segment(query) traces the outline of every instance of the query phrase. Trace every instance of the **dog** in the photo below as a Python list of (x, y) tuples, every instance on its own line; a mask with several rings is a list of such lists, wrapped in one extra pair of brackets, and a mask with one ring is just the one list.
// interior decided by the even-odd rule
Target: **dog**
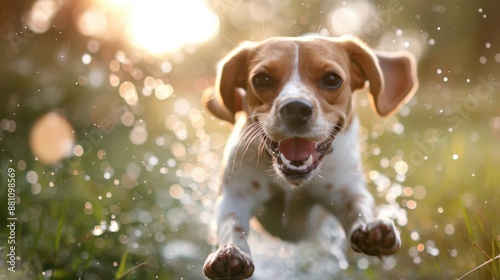
[(320, 226), (325, 213), (333, 214), (342, 226), (353, 250), (367, 255), (380, 257), (396, 253), (401, 245), (400, 235), (392, 220), (376, 215), (374, 199), (365, 186), (357, 138), (359, 122), (354, 110), (353, 95), (355, 91), (365, 88), (367, 83), (372, 106), (378, 115), (385, 116), (397, 111), (415, 92), (418, 86), (416, 74), (416, 61), (413, 55), (404, 51), (390, 53), (373, 50), (355, 36), (343, 36), (337, 38), (315, 36), (311, 37), (273, 37), (260, 42), (245, 42), (227, 55), (219, 65), (215, 88), (205, 92), (203, 101), (210, 112), (218, 118), (235, 124), (224, 154), (225, 166), (221, 179), (221, 188), (216, 208), (217, 235), (220, 243), (216, 251), (209, 255), (203, 266), (204, 275), (211, 279), (245, 279), (251, 277), (255, 270), (247, 241), (250, 218), (255, 217), (268, 232), (286, 241), (298, 241), (312, 235)]

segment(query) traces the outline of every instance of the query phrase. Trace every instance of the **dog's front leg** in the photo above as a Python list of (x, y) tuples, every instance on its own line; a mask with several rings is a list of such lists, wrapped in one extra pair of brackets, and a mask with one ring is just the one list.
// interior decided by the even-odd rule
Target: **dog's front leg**
[(374, 201), (370, 193), (365, 189), (363, 180), (360, 180), (352, 185), (349, 191), (341, 190), (351, 198), (346, 198), (346, 204), (345, 206), (347, 210), (344, 215), (340, 214), (340, 216), (346, 226), (351, 247), (354, 251), (372, 256), (379, 257), (394, 254), (400, 248), (401, 244), (399, 233), (392, 220), (386, 217), (376, 216)]
[(391, 219), (378, 216), (375, 216), (375, 209), (374, 200), (370, 193), (365, 189), (363, 181), (354, 179), (351, 183), (324, 195), (323, 205), (336, 216), (343, 226), (349, 239), (350, 245), (354, 251), (368, 255), (380, 257), (393, 254), (397, 252), (401, 245), (399, 233)]
[(226, 164), (222, 179), (221, 191), (216, 206), (217, 233), (219, 244), (218, 249), (207, 257), (203, 267), (204, 275), (211, 279), (245, 279), (251, 277), (254, 271), (254, 267), (250, 252), (249, 246), (246, 240), (249, 232), (249, 221), (255, 209), (270, 197), (268, 179), (263, 175), (269, 167), (267, 161), (263, 159), (259, 160), (259, 140), (254, 138), (250, 142), (242, 136), (247, 119), (245, 114), (238, 118), (232, 134), (226, 147), (224, 158)]
[[(358, 122), (355, 121), (350, 129), (336, 140), (337, 147), (332, 154), (328, 155), (325, 159), (323, 170), (325, 174), (326, 186), (314, 188), (313, 192), (322, 203), (324, 207), (335, 215), (343, 226), (350, 242), (351, 248), (355, 251), (379, 257), (396, 253), (401, 245), (399, 233), (391, 219), (376, 215), (374, 199), (366, 187), (361, 166), (361, 162), (357, 145), (356, 135)], [(337, 163), (342, 161), (342, 165)]]
[(252, 211), (252, 206), (248, 200), (232, 193), (230, 189), (224, 188), (217, 206), (217, 218), (218, 236), (220, 244), (217, 250), (209, 255), (204, 265), (203, 269), (206, 276), (211, 279), (245, 279), (250, 277), (254, 271), (254, 266), (250, 255), (250, 251), (246, 239), (249, 229), (249, 221)]

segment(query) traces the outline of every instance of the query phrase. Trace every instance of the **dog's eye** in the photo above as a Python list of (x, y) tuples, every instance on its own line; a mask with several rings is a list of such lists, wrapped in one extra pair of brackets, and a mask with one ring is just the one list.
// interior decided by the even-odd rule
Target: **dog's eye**
[(252, 78), (252, 82), (255, 87), (260, 88), (265, 88), (273, 85), (273, 82), (271, 78), (268, 74), (262, 73), (258, 73)]
[(321, 83), (323, 85), (330, 89), (337, 89), (341, 86), (343, 81), (341, 77), (338, 74), (330, 72), (331, 73), (328, 73), (322, 78)]

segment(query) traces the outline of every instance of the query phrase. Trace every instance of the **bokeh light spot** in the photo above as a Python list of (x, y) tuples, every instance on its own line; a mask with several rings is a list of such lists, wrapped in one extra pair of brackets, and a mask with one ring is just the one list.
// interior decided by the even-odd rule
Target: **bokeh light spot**
[(333, 10), (329, 16), (329, 23), (332, 28), (331, 32), (336, 35), (353, 34), (359, 34), (362, 30), (363, 25), (369, 17), (371, 9), (370, 4), (364, 1), (357, 1), (347, 5), (345, 1), (343, 5)]
[(146, 129), (142, 126), (136, 126), (131, 130), (130, 135), (130, 140), (133, 144), (137, 145), (141, 145), (146, 142), (146, 141), (148, 137), (148, 133)]
[(397, 161), (395, 165), (395, 170), (398, 174), (403, 175), (408, 171), (408, 166), (406, 162), (402, 161)]
[(444, 229), (446, 233), (446, 234), (451, 235), (453, 235), (455, 232), (455, 227), (451, 224), (447, 224)]
[(48, 0), (38, 0), (33, 4), (32, 8), (28, 14), (26, 21), (27, 26), (35, 33), (43, 33), (47, 31), (51, 26), (52, 20), (58, 11), (60, 9), (61, 5), (60, 1)]
[(183, 190), (182, 186), (178, 185), (179, 184), (175, 184), (170, 187), (169, 192), (170, 196), (175, 199), (179, 199), (182, 198), (183, 194), (184, 194), (184, 190)]
[(85, 35), (90, 36), (98, 37), (103, 36), (106, 31), (108, 25), (107, 23), (106, 14), (102, 10), (97, 7), (92, 7), (83, 13), (78, 19), (77, 26), (80, 32)]
[(417, 185), (413, 190), (413, 196), (417, 199), (424, 199), (426, 197), (427, 193), (426, 188), (420, 185)]
[(138, 97), (136, 89), (134, 84), (130, 82), (126, 81), (120, 85), (119, 89), (119, 93), (122, 98), (126, 101), (126, 103), (132, 106), (136, 105), (138, 102)]
[(29, 171), (26, 175), (26, 179), (29, 183), (34, 184), (38, 182), (38, 174), (34, 171)]
[(172, 86), (168, 84), (163, 84), (155, 87), (155, 95), (159, 100), (163, 100), (169, 97), (173, 94), (174, 90)]
[(190, 109), (191, 108), (191, 104), (190, 103), (187, 99), (181, 98), (177, 100), (176, 99), (174, 106), (174, 110), (176, 114), (181, 115), (186, 115)]
[(42, 162), (46, 164), (53, 164), (70, 155), (72, 151), (75, 140), (75, 137), (72, 126), (61, 116), (57, 113), (51, 112), (40, 118), (33, 126), (30, 133), (30, 148), (34, 155)]
[(73, 149), (73, 154), (78, 157), (81, 157), (84, 153), (84, 148), (80, 145), (76, 145)]
[(417, 203), (413, 200), (408, 200), (410, 201), (407, 201), (406, 205), (408, 209), (412, 209), (412, 210), (416, 208), (417, 207)]

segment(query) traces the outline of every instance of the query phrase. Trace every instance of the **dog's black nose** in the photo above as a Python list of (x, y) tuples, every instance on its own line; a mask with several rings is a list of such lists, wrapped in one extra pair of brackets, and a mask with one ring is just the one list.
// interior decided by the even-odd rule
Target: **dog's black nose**
[(313, 114), (313, 105), (305, 101), (299, 100), (294, 100), (284, 104), (279, 108), (279, 112), (282, 119), (289, 125), (295, 126), (299, 126), (304, 125)]

